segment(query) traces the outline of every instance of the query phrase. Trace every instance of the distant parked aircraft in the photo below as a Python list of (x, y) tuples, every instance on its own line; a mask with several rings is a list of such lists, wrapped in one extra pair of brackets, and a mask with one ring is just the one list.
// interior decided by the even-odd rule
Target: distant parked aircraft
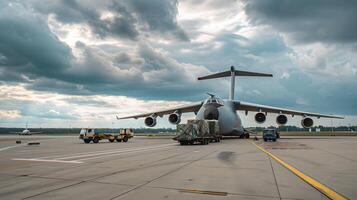
[(21, 132), (12, 132), (10, 133), (15, 133), (21, 135), (26, 135), (39, 134), (43, 132), (31, 132), (28, 128), (28, 123), (26, 123), (26, 128)]
[(181, 113), (192, 112), (196, 113), (196, 119), (217, 120), (219, 121), (219, 125), (223, 135), (230, 136), (238, 136), (248, 138), (249, 136), (249, 132), (243, 128), (240, 118), (236, 111), (239, 110), (245, 111), (246, 115), (250, 111), (257, 112), (255, 115), (255, 121), (258, 123), (265, 123), (267, 113), (277, 113), (278, 115), (276, 119), (277, 124), (282, 125), (286, 124), (288, 120), (287, 115), (292, 115), (290, 116), (298, 115), (303, 117), (301, 121), (301, 126), (308, 128), (313, 126), (313, 119), (310, 117), (317, 117), (334, 118), (343, 119), (343, 117), (293, 110), (257, 104), (234, 100), (235, 76), (245, 76), (268, 77), (272, 77), (272, 74), (260, 73), (247, 71), (235, 70), (233, 65), (230, 70), (209, 75), (197, 78), (199, 80), (212, 79), (224, 77), (231, 77), (230, 97), (229, 100), (224, 100), (212, 94), (208, 93), (209, 97), (204, 101), (188, 105), (142, 114), (134, 115), (123, 117), (117, 117), (118, 120), (132, 118), (136, 119), (145, 117), (144, 123), (150, 127), (156, 126), (156, 120), (157, 116), (169, 115), (168, 119), (170, 123), (175, 124), (181, 123)]

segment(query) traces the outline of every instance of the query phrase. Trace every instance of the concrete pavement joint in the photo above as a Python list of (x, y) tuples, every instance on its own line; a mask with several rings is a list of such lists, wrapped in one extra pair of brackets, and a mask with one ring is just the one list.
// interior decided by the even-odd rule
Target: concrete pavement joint
[(279, 188), (276, 177), (272, 162), (270, 157), (269, 156), (269, 160), (271, 168), (275, 183), (279, 197), (280, 200), (282, 199), (281, 196)]
[[(44, 192), (34, 195), (24, 198), (25, 199), (31, 198), (34, 197), (51, 192), (55, 191), (69, 187), (81, 184), (87, 182), (94, 182), (94, 180), (108, 176), (115, 174), (120, 173), (127, 171), (128, 171), (128, 169), (126, 170), (121, 170), (120, 172), (107, 174), (103, 176), (97, 177), (91, 179), (85, 180), (83, 180), (77, 183), (70, 185), (59, 188), (58, 188)], [(181, 155), (183, 154), (175, 154), (174, 156), (170, 156), (166, 158), (157, 160), (157, 161), (152, 162), (154, 161), (149, 162), (149, 164), (156, 162), (159, 162), (163, 160), (169, 159), (176, 156)], [(143, 184), (142, 185), (143, 186), (155, 180), (157, 179), (155, 179)], [(144, 166), (143, 166), (135, 169), (144, 168)], [(129, 170), (135, 170), (131, 168), (130, 168)], [(112, 199), (116, 198), (117, 197), (113, 197)], [(139, 185), (140, 188), (142, 186), (140, 185)], [(188, 163), (192, 163), (194, 162), (190, 162)], [(138, 187), (137, 184), (136, 187)], [(132, 189), (135, 190), (135, 189), (136, 188)], [(195, 159), (194, 161), (196, 161)], [(129, 190), (128, 192), (130, 192)]]
[(46, 191), (33, 195), (23, 198), (24, 199), (29, 199), (35, 197), (51, 192), (59, 190), (70, 187), (81, 184), (82, 183), (86, 181), (81, 181), (76, 183), (70, 184), (65, 186), (50, 190)]
[[(181, 154), (176, 154), (174, 155), (172, 157), (172, 155), (168, 157), (154, 161), (149, 162), (145, 164), (144, 165), (133, 169), (134, 168), (130, 168), (123, 170), (118, 171), (114, 173), (113, 172), (109, 174), (108, 173), (104, 175), (90, 179), (84, 180), (80, 180), (79, 182), (62, 187), (57, 188), (43, 192), (33, 195), (24, 198), (22, 199), (27, 199), (39, 196), (45, 194), (63, 189), (84, 183), (89, 182), (98, 182), (94, 180), (108, 176), (110, 176), (114, 174), (121, 173), (128, 171), (134, 170), (147, 167), (146, 165), (149, 164), (156, 163), (154, 162), (159, 162), (163, 160), (169, 159), (176, 156), (183, 155)], [(40, 178), (44, 178), (51, 179), (47, 177), (42, 177)], [(72, 179), (64, 179), (67, 180), (74, 180)], [(25, 178), (32, 177), (33, 176), (29, 176)], [(57, 180), (61, 180), (63, 179), (59, 179)], [(111, 184), (114, 185), (116, 184)], [(131, 186), (133, 186), (132, 184)]]
[(219, 150), (217, 149), (213, 151), (208, 153), (203, 156), (199, 158), (188, 162), (184, 164), (179, 167), (169, 171), (157, 177), (135, 187), (116, 196), (112, 198), (111, 199), (111, 200), (120, 198), (127, 194), (144, 186), (152, 182), (170, 174), (179, 170), (191, 164), (203, 159), (204, 158), (208, 156), (217, 151)]
[(338, 193), (332, 189), (321, 183), (311, 177), (307, 175), (306, 175), (297, 169), (290, 165), (285, 162), (276, 156), (260, 146), (253, 142), (249, 142), (258, 148), (260, 150), (265, 153), (287, 169), (289, 170), (297, 176), (313, 187), (329, 198), (335, 200), (343, 200), (348, 199), (342, 195)]

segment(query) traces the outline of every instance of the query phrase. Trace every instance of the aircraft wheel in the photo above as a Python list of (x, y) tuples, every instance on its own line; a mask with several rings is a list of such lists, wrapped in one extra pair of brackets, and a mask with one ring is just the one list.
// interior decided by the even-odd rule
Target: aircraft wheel
[(97, 138), (93, 138), (93, 143), (98, 143), (99, 141), (100, 140), (96, 137)]

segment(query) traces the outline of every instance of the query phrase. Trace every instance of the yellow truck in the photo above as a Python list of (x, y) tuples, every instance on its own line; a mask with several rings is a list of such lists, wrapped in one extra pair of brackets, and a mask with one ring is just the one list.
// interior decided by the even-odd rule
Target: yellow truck
[(113, 141), (122, 142), (126, 142), (131, 138), (135, 135), (134, 134), (133, 130), (128, 128), (122, 129), (121, 128), (118, 134), (110, 133), (97, 133), (96, 134), (95, 129), (89, 128), (82, 128), (80, 132), (79, 139), (83, 140), (85, 143), (89, 143), (92, 141), (94, 142), (92, 143), (97, 143), (101, 140), (106, 139), (108, 139), (109, 142), (115, 142)]

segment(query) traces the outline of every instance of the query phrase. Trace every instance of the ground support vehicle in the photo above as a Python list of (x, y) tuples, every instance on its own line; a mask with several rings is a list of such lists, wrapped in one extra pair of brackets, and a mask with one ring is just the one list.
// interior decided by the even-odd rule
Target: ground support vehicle
[(88, 128), (83, 128), (80, 133), (79, 139), (82, 139), (85, 143), (89, 143), (92, 141), (93, 143), (97, 143), (101, 140), (106, 139), (108, 139), (109, 142), (115, 142), (113, 141), (122, 142), (126, 142), (131, 138), (132, 138), (134, 134), (132, 130), (133, 129), (120, 129), (119, 134), (111, 133), (96, 133), (94, 129)]
[(117, 142), (122, 142), (120, 141), (126, 142), (130, 139), (133, 138), (134, 134), (133, 130), (128, 128), (124, 128), (126, 129), (120, 129), (119, 134), (116, 138), (115, 138)]
[(187, 120), (189, 121), (185, 124), (178, 124), (177, 127), (177, 134), (173, 139), (178, 141), (181, 145), (188, 145), (199, 144), (206, 145), (210, 142), (220, 142), (222, 135), (220, 134), (218, 121), (216, 120)]
[(278, 133), (276, 129), (267, 129), (263, 130), (263, 139), (264, 141), (268, 141), (270, 140), (274, 142), (279, 138), (280, 138), (280, 134)]

